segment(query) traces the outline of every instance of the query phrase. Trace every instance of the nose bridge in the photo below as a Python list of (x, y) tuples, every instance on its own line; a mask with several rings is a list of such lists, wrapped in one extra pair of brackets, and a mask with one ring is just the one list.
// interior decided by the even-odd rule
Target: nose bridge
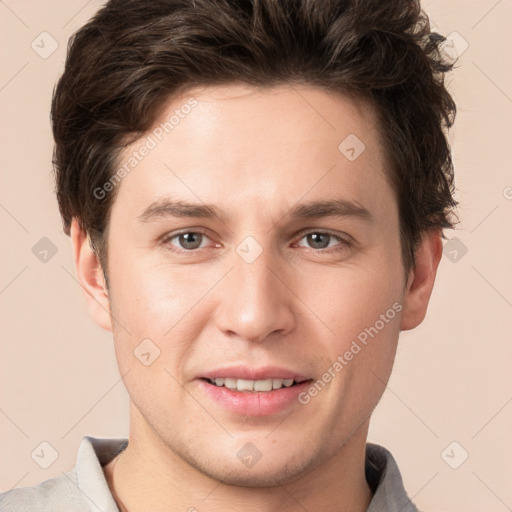
[(224, 332), (236, 335), (250, 341), (262, 341), (270, 334), (276, 332), (283, 334), (293, 327), (294, 317), (292, 309), (292, 294), (278, 277), (280, 273), (278, 263), (271, 250), (265, 250), (256, 246), (252, 240), (247, 240), (239, 245), (234, 256), (234, 267), (225, 281), (218, 306), (217, 317), (218, 327)]

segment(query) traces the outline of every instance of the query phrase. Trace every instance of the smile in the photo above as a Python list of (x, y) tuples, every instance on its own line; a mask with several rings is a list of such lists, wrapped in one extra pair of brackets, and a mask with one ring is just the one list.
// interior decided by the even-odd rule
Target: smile
[(298, 382), (293, 379), (287, 379), (269, 378), (256, 380), (229, 378), (215, 378), (202, 378), (198, 380), (199, 386), (206, 398), (216, 405), (227, 411), (237, 415), (257, 417), (265, 416), (269, 417), (276, 414), (283, 413), (291, 407), (302, 407), (297, 397), (306, 390), (313, 380), (310, 379)]

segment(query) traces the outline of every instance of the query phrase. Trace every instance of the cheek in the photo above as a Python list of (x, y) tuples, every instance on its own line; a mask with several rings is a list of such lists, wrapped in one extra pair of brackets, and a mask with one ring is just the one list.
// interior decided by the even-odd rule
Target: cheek
[(120, 265), (112, 279), (112, 312), (116, 319), (114, 323), (113, 336), (117, 362), (127, 390), (136, 407), (148, 418), (155, 419), (162, 416), (162, 411), (166, 411), (163, 421), (172, 421), (172, 413), (167, 415), (171, 396), (179, 408), (180, 392), (180, 384), (183, 380), (182, 370), (193, 349), (194, 339), (198, 337), (196, 324), (191, 325), (189, 312), (192, 306), (190, 302), (195, 295), (189, 288), (188, 293), (183, 293), (183, 283), (166, 273), (146, 268), (144, 272), (140, 272), (126, 264)]
[(123, 261), (112, 273), (112, 286), (113, 290), (112, 299), (113, 310), (119, 319), (130, 326), (129, 331), (145, 336), (153, 336), (160, 338), (182, 320), (208, 289), (209, 280), (201, 278), (191, 279), (191, 271), (189, 266), (182, 268), (161, 264), (156, 264), (142, 257)]
[(337, 340), (333, 347), (338, 351), (342, 350), (350, 345), (351, 341), (359, 338), (363, 341), (369, 330), (375, 332), (375, 323), (380, 336), (390, 336), (394, 338), (397, 331), (397, 322), (399, 315), (401, 295), (401, 282), (398, 270), (386, 269), (375, 265), (368, 271), (368, 267), (352, 271), (343, 270), (326, 272), (324, 276), (320, 274), (303, 282), (302, 297), (308, 297), (303, 301), (310, 307), (311, 315), (319, 318), (329, 338)]
[(370, 278), (344, 282), (343, 290), (333, 288), (332, 291), (338, 293), (337, 297), (326, 310), (326, 317), (331, 319), (330, 328), (336, 333), (324, 339), (323, 353), (328, 354), (328, 361), (322, 371), (331, 375), (323, 377), (330, 380), (330, 393), (326, 393), (325, 400), (331, 405), (326, 408), (334, 412), (332, 428), (342, 434), (365, 420), (378, 402), (386, 386), (393, 364), (398, 340), (402, 305), (398, 287), (392, 286), (388, 280), (377, 280)]
[[(194, 350), (194, 344), (211, 315), (211, 308), (204, 295), (219, 281), (220, 270), (210, 269), (206, 272), (197, 273), (191, 278), (191, 266), (178, 267), (149, 262), (142, 257), (120, 262), (111, 273), (111, 303), (112, 313), (115, 318), (113, 331), (117, 358), (122, 373), (131, 370), (140, 370), (140, 359), (155, 361), (151, 365), (152, 371), (167, 369), (178, 380), (182, 381), (181, 369), (186, 368), (186, 362)], [(140, 377), (147, 381), (147, 371)], [(155, 380), (149, 385), (155, 388)], [(171, 377), (168, 373), (164, 377)]]

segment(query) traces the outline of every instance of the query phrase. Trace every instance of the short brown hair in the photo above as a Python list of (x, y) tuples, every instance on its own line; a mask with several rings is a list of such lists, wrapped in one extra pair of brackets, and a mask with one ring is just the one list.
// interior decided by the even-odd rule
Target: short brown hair
[(264, 87), (287, 84), (308, 84), (368, 101), (375, 109), (388, 166), (388, 174), (398, 199), (403, 264), (407, 273), (414, 265), (414, 249), (426, 229), (454, 228), (453, 165), (444, 129), (452, 126), (456, 111), (455, 103), (444, 85), (445, 75), (455, 64), (444, 58), (442, 48), (444, 37), (431, 31), (428, 18), (418, 0), (193, 0), (111, 0), (71, 38), (64, 72), (55, 89), (52, 104), (52, 118), (55, 143), (54, 162), (59, 206), (66, 234), (74, 217), (88, 234), (104, 265), (106, 254), (105, 232), (116, 189), (99, 200), (93, 192), (112, 177), (120, 150), (149, 129), (170, 97), (190, 87), (238, 82)]

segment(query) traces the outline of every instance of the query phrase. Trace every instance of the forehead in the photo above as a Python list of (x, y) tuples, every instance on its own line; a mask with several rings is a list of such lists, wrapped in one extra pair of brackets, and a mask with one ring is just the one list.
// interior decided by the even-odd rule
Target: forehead
[(383, 154), (379, 139), (376, 116), (368, 104), (310, 86), (283, 86), (267, 89), (231, 84), (222, 86), (191, 89), (167, 102), (161, 110), (160, 115), (149, 131), (123, 151), (119, 163), (130, 171), (120, 183), (116, 202), (130, 201), (138, 215), (152, 201), (172, 195), (179, 198), (221, 204), (226, 208), (253, 205), (259, 209), (275, 204), (287, 208), (302, 198), (317, 199), (337, 190), (347, 198), (369, 203), (378, 203), (384, 192), (392, 193), (387, 184)]

